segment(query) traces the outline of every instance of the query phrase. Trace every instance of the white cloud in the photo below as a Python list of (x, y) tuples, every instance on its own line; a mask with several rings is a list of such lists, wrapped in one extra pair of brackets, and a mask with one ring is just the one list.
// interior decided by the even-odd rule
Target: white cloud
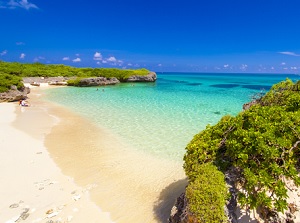
[(242, 64), (240, 67), (240, 69), (244, 71), (247, 70), (248, 66), (247, 64)]
[(282, 67), (283, 66), (287, 64), (284, 62), (281, 63)]
[(129, 66), (132, 66), (132, 64), (130, 63), (126, 64)]
[(29, 10), (31, 8), (39, 9), (38, 8), (35, 4), (30, 3), (26, 0), (17, 1), (15, 0), (10, 0), (7, 4), (9, 8), (13, 9), (17, 7), (23, 8)]
[(113, 57), (109, 57), (107, 60), (107, 61), (112, 62), (116, 62), (118, 60), (116, 58), (112, 56)]
[(23, 42), (16, 42), (16, 45), (25, 45), (25, 43)]
[(229, 67), (229, 64), (226, 64), (222, 67), (227, 68)]
[(0, 54), (2, 56), (6, 55), (8, 51), (7, 50), (3, 50)]
[(297, 70), (299, 68), (295, 67), (291, 67), (291, 70)]
[(99, 61), (97, 61), (96, 64), (100, 65), (102, 63)]
[(281, 54), (293, 56), (300, 56), (300, 55), (293, 52), (285, 51), (283, 52), (278, 52)]
[(76, 59), (71, 60), (74, 62), (81, 62), (81, 59), (80, 58), (76, 58)]
[(21, 53), (20, 58), (20, 59), (24, 59), (26, 55), (27, 54)]
[(81, 55), (78, 53), (76, 54), (74, 55), (78, 57)]
[(105, 63), (109, 63), (105, 60), (102, 60), (102, 63), (107, 64)]
[(102, 60), (103, 57), (102, 56), (100, 52), (96, 52), (94, 55), (94, 58), (92, 59), (97, 60)]
[(162, 67), (162, 64), (159, 64), (156, 66), (161, 67)]
[(33, 61), (36, 62), (38, 62), (40, 60), (45, 60), (45, 57), (39, 56), (40, 57), (35, 57)]
[(71, 59), (68, 57), (63, 57), (62, 60), (65, 61), (69, 61)]

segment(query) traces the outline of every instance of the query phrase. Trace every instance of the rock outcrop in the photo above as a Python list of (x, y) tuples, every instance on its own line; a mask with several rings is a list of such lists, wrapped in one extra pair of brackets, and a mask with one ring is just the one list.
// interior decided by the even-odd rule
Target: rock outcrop
[[(23, 80), (24, 83), (29, 83), (33, 85), (39, 86), (39, 84), (44, 83), (48, 83), (50, 85), (66, 85), (68, 80), (72, 78), (62, 77), (24, 77)], [(60, 83), (62, 84), (59, 84)]]
[[(182, 193), (176, 200), (175, 204), (172, 209), (171, 212), (170, 216), (168, 220), (168, 223), (188, 223), (189, 217), (189, 213), (187, 209), (187, 200), (185, 196), (185, 193)], [(190, 222), (192, 222), (191, 220)]]
[(18, 90), (16, 86), (13, 85), (9, 91), (8, 92), (0, 93), (0, 102), (12, 102), (27, 99), (27, 94), (31, 93), (30, 92), (30, 89), (27, 87), (22, 88), (24, 89)]
[(141, 76), (135, 75), (132, 76), (127, 79), (123, 80), (126, 82), (155, 82), (157, 78), (157, 76), (155, 72), (150, 72), (149, 74), (145, 76)]
[(243, 105), (243, 109), (244, 111), (248, 110), (251, 106), (258, 104), (259, 104), (260, 101), (257, 99), (255, 100), (254, 100), (250, 102), (246, 103)]
[(108, 85), (112, 85), (120, 83), (120, 81), (116, 78), (110, 78), (100, 77), (96, 77), (94, 78), (85, 78), (80, 80), (79, 85), (79, 86), (83, 87), (92, 86), (99, 86)]

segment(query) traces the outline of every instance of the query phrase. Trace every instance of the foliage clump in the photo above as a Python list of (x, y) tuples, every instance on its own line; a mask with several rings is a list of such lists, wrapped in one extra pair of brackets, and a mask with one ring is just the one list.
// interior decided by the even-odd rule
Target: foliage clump
[(226, 221), (226, 217), (224, 213), (224, 208), (226, 200), (227, 194), (227, 188), (224, 182), (224, 177), (223, 173), (218, 170), (214, 165), (209, 163), (198, 166), (197, 173), (198, 171), (199, 175), (195, 180), (190, 183), (186, 189), (186, 195), (189, 205), (189, 209), (197, 218), (199, 222), (205, 222), (218, 223)]
[(11, 90), (10, 89), (12, 85), (16, 86), (19, 90), (23, 88), (22, 79), (20, 77), (12, 75), (6, 74), (2, 74), (4, 73), (0, 72), (0, 94), (1, 92), (5, 92), (9, 90)]
[(238, 201), (241, 205), (254, 209), (258, 208), (271, 211), (283, 212), (287, 207), (287, 197), (286, 180), (292, 180), (298, 187), (300, 184), (300, 179), (298, 171), (300, 162), (300, 82), (294, 83), (289, 79), (273, 86), (270, 91), (247, 110), (242, 112), (235, 117), (225, 116), (215, 126), (208, 126), (205, 130), (194, 136), (193, 140), (188, 144), (184, 158), (184, 168), (189, 179), (192, 183), (197, 181), (202, 173), (198, 170), (201, 166), (211, 162), (224, 172), (228, 171), (232, 167), (239, 171), (238, 181), (236, 183), (239, 188)]
[(119, 79), (119, 80), (123, 80), (131, 76), (135, 75), (144, 76), (150, 73), (150, 71), (144, 68), (135, 70), (133, 69), (127, 69), (127, 70), (112, 68), (77, 68), (60, 64), (56, 65), (51, 64), (47, 65), (39, 63), (28, 63), (6, 62), (0, 61), (0, 72), (7, 74), (23, 77), (55, 77), (59, 76), (68, 77), (85, 77), (83, 78), (90, 77), (115, 77)]

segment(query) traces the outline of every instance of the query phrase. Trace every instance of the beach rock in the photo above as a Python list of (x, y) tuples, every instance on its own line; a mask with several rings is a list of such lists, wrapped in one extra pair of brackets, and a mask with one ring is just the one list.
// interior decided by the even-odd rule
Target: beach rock
[(171, 211), (170, 218), (169, 216), (168, 223), (194, 223), (199, 222), (195, 218), (188, 210), (188, 203), (186, 198), (185, 193), (182, 193), (177, 199)]
[(22, 220), (26, 220), (29, 216), (29, 213), (27, 213), (23, 212), (20, 216), (20, 217)]
[(97, 77), (93, 78), (85, 78), (80, 80), (79, 85), (80, 87), (97, 86), (110, 85), (114, 85), (120, 83), (120, 81), (116, 78), (112, 77), (114, 78)]
[(54, 81), (56, 82), (51, 81), (53, 82), (48, 82), (49, 85), (63, 86), (65, 86), (69, 84), (65, 81)]
[(245, 103), (243, 106), (243, 110), (245, 111), (249, 109), (250, 107), (254, 105), (259, 104), (259, 100), (254, 100), (248, 103)]
[(53, 213), (55, 211), (52, 209), (50, 209), (46, 211), (47, 216), (48, 215)]
[(140, 76), (136, 75), (132, 76), (127, 79), (123, 80), (126, 82), (155, 82), (157, 78), (157, 76), (155, 72), (150, 72), (148, 75), (144, 76)]
[(31, 93), (30, 92), (30, 89), (27, 87), (23, 87), (22, 89), (18, 90), (16, 86), (12, 86), (10, 90), (6, 92), (0, 93), (0, 102), (12, 102), (27, 99), (27, 94)]
[(19, 206), (19, 204), (15, 203), (11, 205), (10, 204), (9, 208), (18, 208)]

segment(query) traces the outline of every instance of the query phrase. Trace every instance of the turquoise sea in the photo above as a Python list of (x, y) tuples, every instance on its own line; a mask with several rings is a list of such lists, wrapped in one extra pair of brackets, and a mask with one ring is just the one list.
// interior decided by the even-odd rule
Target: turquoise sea
[(253, 96), (259, 93), (268, 91), (272, 85), (287, 78), (298, 80), (300, 76), (289, 74), (236, 74), (198, 73), (157, 73), (159, 79), (154, 83), (124, 83), (114, 86), (79, 88), (74, 87), (58, 88), (46, 90), (46, 99), (60, 104), (87, 118), (100, 127), (108, 130), (124, 142), (129, 144), (132, 148), (163, 158), (174, 160), (182, 160), (187, 143), (199, 132), (209, 124), (215, 124), (223, 116), (228, 114), (235, 115), (241, 111), (243, 104), (250, 101)]

